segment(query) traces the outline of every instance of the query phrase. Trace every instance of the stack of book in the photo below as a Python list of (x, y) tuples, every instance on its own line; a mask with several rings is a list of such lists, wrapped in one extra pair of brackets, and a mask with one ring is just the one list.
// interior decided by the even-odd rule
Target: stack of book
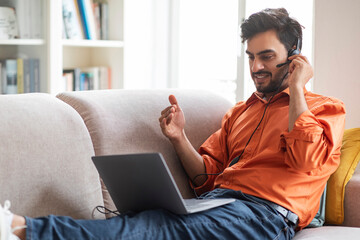
[(6, 94), (28, 93), (33, 92), (40, 92), (40, 64), (39, 59), (33, 58), (23, 59), (22, 57), (17, 59), (7, 59), (0, 61), (0, 72), (1, 70), (0, 79), (0, 85), (1, 93)]
[(62, 0), (63, 16), (63, 37), (67, 39), (75, 39), (104, 40), (109, 40), (108, 27), (108, 5), (107, 1), (103, 0)]
[(73, 91), (92, 90), (107, 89), (111, 89), (111, 69), (107, 67), (86, 67), (88, 68), (83, 68), (63, 69), (63, 91)]

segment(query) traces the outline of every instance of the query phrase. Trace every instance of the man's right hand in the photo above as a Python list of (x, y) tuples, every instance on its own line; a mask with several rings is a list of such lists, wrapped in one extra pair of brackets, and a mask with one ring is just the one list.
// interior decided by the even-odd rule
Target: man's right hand
[(163, 133), (171, 142), (178, 141), (184, 136), (184, 134), (185, 118), (183, 112), (180, 107), (174, 95), (170, 95), (169, 97), (169, 101), (171, 105), (164, 109), (161, 113), (161, 115), (159, 119), (161, 129)]

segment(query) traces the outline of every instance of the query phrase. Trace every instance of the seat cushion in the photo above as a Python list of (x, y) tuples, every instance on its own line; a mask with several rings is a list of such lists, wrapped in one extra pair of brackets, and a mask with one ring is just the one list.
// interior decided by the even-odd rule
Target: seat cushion
[(345, 227), (335, 226), (324, 226), (324, 227), (304, 229), (297, 233), (293, 239), (294, 240), (326, 240), (353, 239), (358, 239), (360, 235), (360, 228)]

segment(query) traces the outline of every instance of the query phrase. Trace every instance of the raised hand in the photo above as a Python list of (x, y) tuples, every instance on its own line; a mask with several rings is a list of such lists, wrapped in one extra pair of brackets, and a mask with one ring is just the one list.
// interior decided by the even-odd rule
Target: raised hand
[(290, 88), (292, 87), (296, 87), (303, 88), (306, 84), (313, 76), (313, 69), (308, 60), (306, 57), (300, 54), (301, 55), (296, 55), (289, 57), (289, 60), (291, 60), (291, 62), (289, 66), (289, 72), (288, 83)]
[(169, 97), (169, 101), (171, 105), (164, 109), (161, 113), (161, 115), (159, 119), (161, 129), (164, 135), (172, 141), (180, 140), (180, 139), (184, 134), (185, 118), (183, 112), (180, 107), (174, 95), (170, 95)]

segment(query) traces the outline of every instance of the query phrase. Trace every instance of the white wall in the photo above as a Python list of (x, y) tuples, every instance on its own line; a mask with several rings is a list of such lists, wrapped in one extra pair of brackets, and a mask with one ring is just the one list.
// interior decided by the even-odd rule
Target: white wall
[(356, 0), (315, 0), (315, 26), (314, 31), (315, 41), (314, 52), (314, 92), (338, 98), (342, 100), (345, 104), (347, 112), (346, 123), (346, 128), (360, 127), (360, 32), (360, 1)]

